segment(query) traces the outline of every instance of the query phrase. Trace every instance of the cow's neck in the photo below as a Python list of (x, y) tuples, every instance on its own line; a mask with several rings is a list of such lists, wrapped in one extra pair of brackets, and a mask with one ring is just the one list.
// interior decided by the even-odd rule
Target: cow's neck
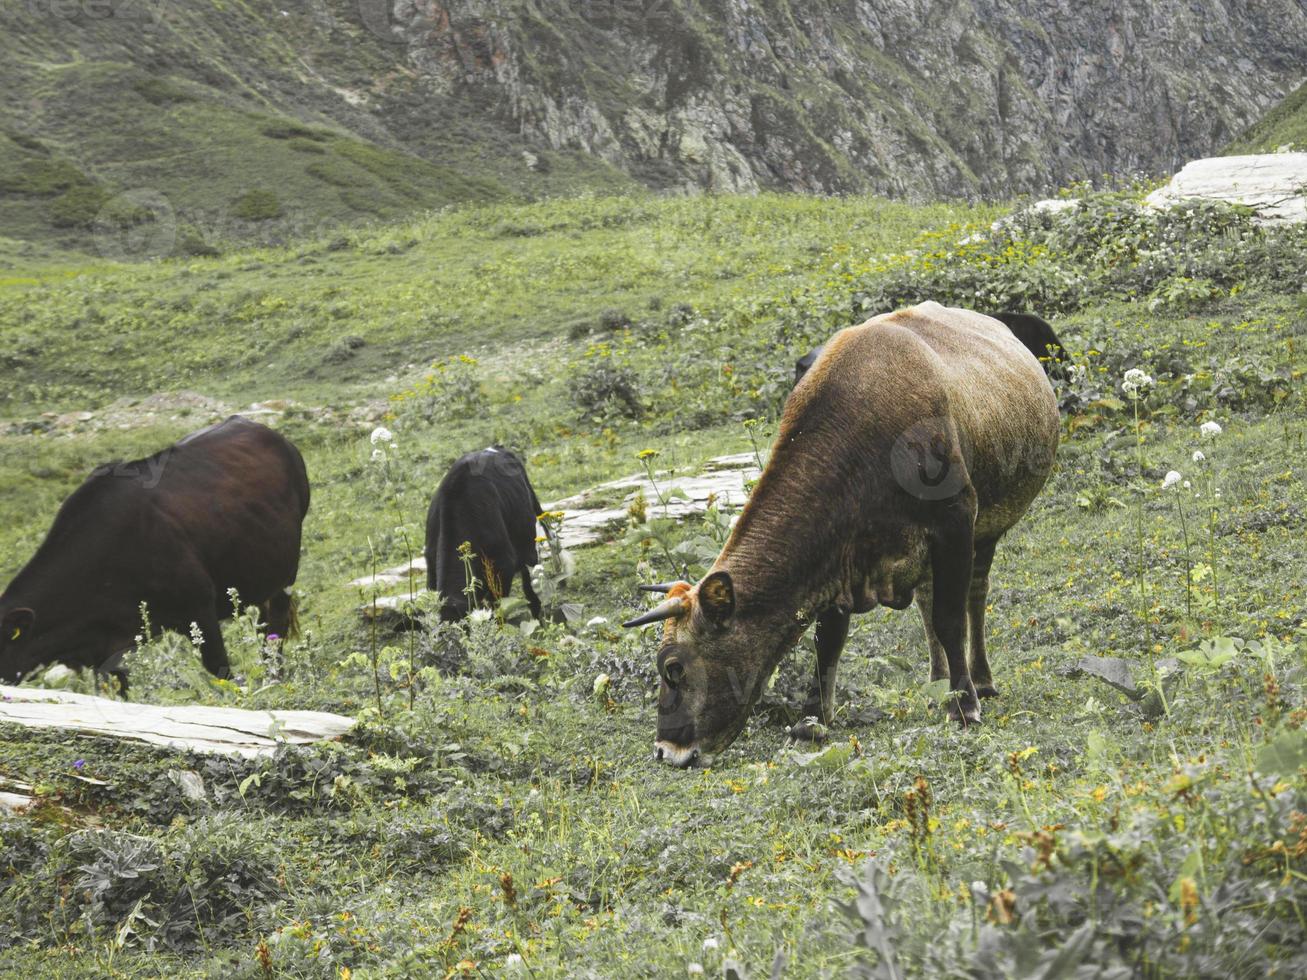
[(854, 530), (855, 515), (838, 512), (844, 496), (837, 492), (841, 476), (834, 467), (806, 467), (784, 457), (779, 449), (763, 475), (714, 568), (730, 571), (742, 613), (752, 619), (758, 619), (782, 629), (784, 624), (807, 622), (829, 604), (840, 590), (840, 575)]

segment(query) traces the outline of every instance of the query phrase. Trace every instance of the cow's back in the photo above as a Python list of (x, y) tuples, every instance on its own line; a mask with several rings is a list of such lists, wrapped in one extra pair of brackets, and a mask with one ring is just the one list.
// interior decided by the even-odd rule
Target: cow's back
[(309, 506), (309, 487), (304, 461), (296, 448), (277, 432), (236, 415), (222, 423), (191, 435), (161, 453), (162, 474), (155, 492), (147, 492), (147, 504), (159, 520), (173, 530), (217, 583), (228, 583), (250, 601), (263, 601), (271, 592), (294, 581), (299, 556), (302, 522)]
[(1057, 444), (1059, 420), (1055, 396), (1039, 362), (1003, 323), (982, 314), (929, 302), (880, 316), (836, 334), (805, 382), (857, 392), (856, 400), (848, 400), (839, 409), (875, 422), (878, 438), (892, 440), (938, 415), (947, 415), (957, 428), (970, 480), (978, 496), (977, 535), (995, 534), (1011, 526), (1029, 506), (1047, 478)]

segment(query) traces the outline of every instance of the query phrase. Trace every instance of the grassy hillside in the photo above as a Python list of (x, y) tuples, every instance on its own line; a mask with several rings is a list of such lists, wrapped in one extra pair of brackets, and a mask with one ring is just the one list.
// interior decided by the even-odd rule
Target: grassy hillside
[[(0, 394), (0, 413), (7, 415), (43, 408), (93, 408), (124, 393), (141, 395), (167, 388), (201, 387), (207, 394), (251, 399), (294, 397), (348, 401), (355, 383), (374, 393), (383, 375), (461, 352), (494, 357), (506, 345), (620, 332), (628, 322), (651, 330), (688, 320), (710, 309), (809, 280), (839, 254), (899, 249), (927, 230), (954, 220), (985, 222), (998, 212), (993, 207), (913, 206), (865, 197), (835, 201), (770, 195), (753, 198), (678, 199), (618, 198), (463, 209), (372, 232), (334, 233), (282, 249), (244, 251), (225, 257), (114, 265), (97, 259), (84, 277), (65, 259), (50, 280), (33, 286), (31, 279), (52, 274), (45, 257), (11, 253), (10, 285), (0, 279), (0, 334), (19, 373)], [(52, 348), (47, 341), (52, 329), (71, 341)]]
[[(1163, 173), (1183, 159), (1212, 152), (1259, 114), (1307, 52), (1307, 13), (1215, 0), (1213, 10), (1132, 2), (1119, 12), (1040, 2), (1020, 10), (956, 5), (921, 17), (903, 7), (879, 12), (838, 0), (758, 0), (726, 6), (694, 0), (628, 3), (521, 0), (395, 3), (390, 0), (231, 0), (221, 3), (167, 4), (153, 0), (23, 0), (0, 7), (0, 89), (0, 235), (92, 250), (115, 232), (138, 239), (131, 257), (167, 252), (201, 253), (237, 242), (283, 242), (325, 227), (402, 219), (451, 203), (656, 190), (871, 192), (909, 198), (1000, 198), (1127, 170)], [(1213, 18), (1228, 26), (1215, 36), (1207, 27)]]
[(1227, 147), (1227, 154), (1274, 152), (1282, 146), (1289, 145), (1298, 150), (1307, 149), (1307, 82), (1287, 96), (1284, 100)]
[(11, 95), (0, 113), (0, 235), (85, 249), (103, 247), (104, 236), (134, 231), (152, 246), (128, 251), (128, 259), (168, 253), (203, 253), (236, 242), (280, 242), (334, 226), (400, 219), (450, 204), (573, 191), (630, 188), (633, 182), (599, 161), (540, 150), (535, 173), (523, 166), (521, 141), (504, 132), (500, 121), (465, 102), (454, 108), (433, 97), (424, 110), (435, 144), (418, 151), (396, 138), (356, 86), (385, 85), (385, 75), (397, 71), (396, 49), (364, 27), (355, 4), (290, 14), (277, 3), (240, 3), (183, 7), (127, 4), (88, 8), (37, 3), (8, 5), (0, 14), (5, 35), (22, 40), (0, 53), (0, 82)]
[[(43, 802), (32, 815), (0, 820), (0, 973), (71, 976), (480, 976), (857, 975), (1084, 976), (1301, 975), (1307, 853), (1305, 547), (1304, 232), (1260, 229), (1232, 208), (1154, 215), (1116, 194), (1060, 216), (1019, 217), (990, 232), (991, 210), (770, 197), (679, 202), (624, 198), (464, 210), (388, 230), (217, 257), (79, 267), (6, 246), (17, 270), (0, 285), (0, 340), (10, 373), (0, 446), (0, 578), (7, 579), (35, 549), (61, 499), (101, 460), (144, 453), (207, 421), (212, 402), (143, 398), (183, 386), (233, 404), (291, 395), (275, 423), (304, 450), (314, 488), (299, 582), (305, 635), (276, 659), (238, 622), (225, 633), (244, 687), (208, 681), (184, 638), (166, 638), (132, 653), (134, 697), (157, 702), (335, 709), (365, 720), (347, 742), (245, 763), (15, 729), (0, 731), (0, 781), (32, 783)], [(811, 639), (782, 666), (742, 739), (705, 770), (679, 772), (652, 765), (654, 637), (613, 627), (642, 602), (635, 583), (673, 575), (672, 553), (701, 573), (723, 530), (714, 520), (669, 526), (653, 501), (605, 544), (580, 551), (560, 598), (583, 605), (579, 619), (530, 631), (508, 623), (375, 636), (358, 620), (352, 577), (403, 558), (419, 539), (426, 502), (450, 460), (496, 439), (519, 449), (544, 500), (638, 469), (642, 450), (680, 472), (769, 437), (797, 353), (868, 312), (930, 296), (981, 307), (1046, 311), (1075, 358), (1057, 470), (1041, 498), (999, 549), (988, 621), (1000, 699), (978, 731), (954, 731), (934, 704), (917, 617), (883, 610), (857, 618), (840, 674), (840, 709), (827, 746), (794, 745), (785, 735), (811, 668)], [(1129, 696), (1083, 672), (1085, 655), (1121, 660), (1138, 687)], [(399, 448), (375, 461), (367, 432), (384, 417)], [(1135, 404), (1119, 388), (1133, 366), (1155, 379)], [(202, 776), (206, 798), (188, 802), (177, 789), (182, 769)], [(1189, 482), (1161, 489), (1169, 469)]]

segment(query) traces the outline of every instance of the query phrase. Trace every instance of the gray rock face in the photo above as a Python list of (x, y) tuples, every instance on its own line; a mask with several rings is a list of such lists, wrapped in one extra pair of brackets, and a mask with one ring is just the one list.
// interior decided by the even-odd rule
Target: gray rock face
[(1160, 174), (1219, 149), (1307, 75), (1307, 4), (1300, 0), (1083, 3), (1072, 0), (808, 0), (801, 4), (775, 0), (688, 3), (669, 0), (447, 0), (394, 0), (391, 25), (405, 64), (430, 99), (455, 99), (486, 107), (528, 144), (589, 153), (653, 185), (735, 191), (774, 188), (827, 192), (870, 190), (899, 195), (996, 195), (1045, 189), (1079, 178), (1136, 170)]

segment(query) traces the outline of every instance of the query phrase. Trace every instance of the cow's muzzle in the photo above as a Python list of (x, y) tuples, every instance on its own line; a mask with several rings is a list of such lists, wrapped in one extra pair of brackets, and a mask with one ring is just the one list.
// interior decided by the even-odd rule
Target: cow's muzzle
[(654, 757), (655, 761), (669, 764), (683, 769), (704, 766), (702, 753), (696, 744), (681, 746), (666, 740), (658, 740), (655, 744)]

